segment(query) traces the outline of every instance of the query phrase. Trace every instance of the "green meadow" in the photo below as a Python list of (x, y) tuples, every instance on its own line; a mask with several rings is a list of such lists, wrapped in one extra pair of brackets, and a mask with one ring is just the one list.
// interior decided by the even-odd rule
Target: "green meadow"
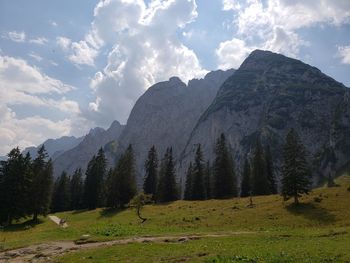
[(253, 197), (254, 207), (248, 207), (249, 198), (237, 198), (225, 200), (191, 201), (177, 201), (172, 203), (159, 205), (146, 205), (141, 214), (148, 219), (141, 225), (134, 209), (116, 210), (97, 209), (92, 211), (78, 211), (58, 213), (58, 217), (66, 219), (69, 227), (64, 229), (59, 227), (47, 218), (41, 218), (41, 224), (33, 225), (29, 222), (21, 222), (0, 231), (0, 249), (5, 250), (36, 244), (46, 243), (50, 241), (77, 240), (83, 235), (90, 235), (89, 242), (152, 236), (168, 237), (199, 236), (184, 242), (169, 240), (161, 242), (136, 242), (70, 252), (55, 258), (55, 262), (350, 262), (350, 175), (344, 175), (336, 181), (339, 186), (330, 188), (323, 187), (313, 190), (311, 194), (302, 198), (299, 206), (295, 207), (289, 201), (284, 203), (281, 197), (277, 195)]

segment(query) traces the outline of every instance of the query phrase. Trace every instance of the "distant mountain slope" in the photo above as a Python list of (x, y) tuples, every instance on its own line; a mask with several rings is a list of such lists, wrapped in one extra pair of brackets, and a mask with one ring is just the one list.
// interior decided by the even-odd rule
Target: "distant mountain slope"
[(149, 88), (137, 101), (131, 112), (126, 126), (119, 140), (119, 145), (117, 151), (117, 155), (121, 154), (129, 144), (133, 145), (135, 152), (136, 166), (138, 174), (138, 181), (141, 182), (144, 173), (143, 168), (147, 153), (151, 146), (155, 144), (160, 160), (166, 148), (172, 145), (175, 158), (177, 158), (182, 151), (195, 124), (201, 115), (212, 101), (216, 94), (218, 89), (227, 78), (233, 74), (234, 70), (223, 71), (219, 70), (207, 74), (204, 79), (192, 79), (187, 85), (176, 77), (171, 78), (167, 81), (158, 83)]
[(46, 150), (51, 158), (54, 159), (58, 156), (65, 151), (66, 151), (73, 148), (77, 145), (82, 141), (84, 137), (81, 137), (77, 138), (73, 136), (64, 136), (57, 139), (49, 139), (47, 140), (43, 143), (36, 147), (28, 147), (24, 149), (23, 153), (25, 154), (29, 152), (32, 158), (35, 158), (37, 154), (38, 149), (44, 144)]
[(184, 172), (193, 156), (195, 144), (202, 143), (206, 158), (213, 160), (213, 150), (216, 138), (222, 133), (226, 135), (232, 151), (236, 164), (243, 164), (240, 162), (246, 155), (250, 156), (253, 147), (257, 136), (261, 136), (263, 142), (271, 145), (274, 158), (280, 165), (282, 160), (282, 148), (285, 137), (290, 128), (295, 128), (299, 134), (308, 151), (310, 161), (313, 165), (314, 177), (314, 182), (318, 183), (332, 170), (339, 170), (350, 161), (350, 102), (349, 89), (342, 84), (327, 76), (319, 70), (300, 61), (267, 51), (256, 50), (246, 59), (238, 70), (223, 84), (214, 100), (198, 121), (193, 130), (181, 158), (180, 171)]
[(114, 155), (112, 158), (109, 153), (113, 152), (112, 146), (117, 142), (120, 135), (124, 127), (118, 121), (114, 121), (108, 129), (106, 130), (98, 127), (91, 130), (77, 146), (65, 152), (60, 155), (55, 159), (53, 164), (54, 168), (54, 175), (58, 176), (63, 172), (61, 171), (65, 171), (69, 174), (72, 174), (77, 168), (81, 168), (84, 172), (88, 163), (94, 154), (96, 154), (101, 147), (105, 147), (106, 144), (109, 144), (107, 148), (106, 154), (109, 161), (109, 165), (114, 166)]

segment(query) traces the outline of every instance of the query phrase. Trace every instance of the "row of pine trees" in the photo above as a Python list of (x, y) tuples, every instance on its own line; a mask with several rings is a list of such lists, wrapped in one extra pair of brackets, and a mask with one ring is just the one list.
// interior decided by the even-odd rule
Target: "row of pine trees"
[[(2, 161), (0, 167), (0, 223), (11, 224), (13, 220), (17, 220), (24, 217), (32, 216), (35, 221), (39, 215), (46, 215), (49, 211), (54, 212), (102, 207), (121, 208), (126, 206), (137, 193), (135, 161), (133, 148), (130, 144), (113, 169), (108, 169), (106, 158), (102, 147), (98, 152), (89, 162), (84, 177), (81, 169), (77, 169), (72, 176), (64, 172), (54, 182), (52, 164), (43, 145), (38, 151), (37, 156), (33, 161), (28, 153), (25, 157), (17, 147), (9, 153), (7, 161)], [(201, 145), (198, 144), (193, 161), (189, 163), (187, 172), (183, 199), (187, 200), (224, 199), (239, 196), (265, 195), (278, 193), (272, 156), (268, 146), (264, 148), (258, 138), (252, 156), (245, 158), (241, 176), (241, 181), (239, 185), (236, 169), (225, 135), (221, 134), (216, 143), (215, 150), (215, 157), (212, 165), (204, 159)], [(171, 147), (167, 149), (159, 163), (156, 148), (152, 145), (145, 162), (145, 174), (143, 188), (143, 192), (152, 196), (154, 202), (160, 203), (173, 201), (181, 198), (181, 187), (177, 184), (175, 166)], [(310, 189), (310, 172), (306, 158), (305, 149), (294, 129), (287, 134), (284, 150), (284, 160), (281, 192), (285, 199), (293, 197), (296, 204), (301, 194), (308, 193)]]

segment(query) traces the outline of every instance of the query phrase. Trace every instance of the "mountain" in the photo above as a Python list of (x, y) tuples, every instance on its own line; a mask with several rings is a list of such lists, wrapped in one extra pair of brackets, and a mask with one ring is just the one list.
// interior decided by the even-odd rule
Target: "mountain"
[(273, 157), (276, 161), (277, 167), (281, 168), (284, 139), (288, 131), (292, 128), (296, 129), (307, 149), (309, 159), (314, 172), (314, 184), (320, 184), (329, 173), (340, 170), (349, 164), (350, 158), (350, 89), (324, 74), (319, 70), (300, 61), (267, 51), (256, 50), (252, 52), (235, 73), (224, 82), (212, 103), (201, 116), (192, 132), (181, 157), (179, 170), (183, 174), (193, 156), (195, 145), (201, 142), (206, 159), (213, 160), (213, 151), (216, 140), (221, 133), (225, 133), (237, 166), (242, 164), (241, 160), (246, 156), (250, 157), (257, 137), (260, 136), (263, 143), (271, 145)]
[(77, 138), (73, 136), (67, 137), (69, 136), (63, 136), (63, 137), (56, 139), (49, 139), (47, 140), (43, 143), (36, 147), (28, 147), (24, 149), (23, 154), (27, 154), (28, 151), (33, 159), (34, 157), (35, 159), (38, 150), (43, 144), (48, 154), (53, 160), (57, 157), (62, 153), (68, 150), (73, 148), (80, 143), (83, 139), (83, 137), (81, 137)]
[(115, 152), (114, 148), (118, 147), (117, 146), (118, 139), (124, 127), (118, 121), (114, 121), (111, 125), (107, 130), (98, 127), (90, 130), (90, 131), (77, 146), (59, 155), (53, 162), (54, 172), (55, 177), (59, 176), (65, 170), (68, 174), (72, 174), (76, 169), (81, 168), (84, 172), (89, 161), (90, 161), (94, 154), (96, 154), (101, 147), (104, 147), (108, 161), (110, 166), (114, 166), (115, 159), (114, 158)]
[(177, 77), (173, 77), (166, 81), (158, 83), (149, 88), (137, 101), (131, 112), (125, 128), (119, 139), (119, 145), (117, 149), (117, 155), (120, 155), (127, 147), (130, 143), (134, 146), (138, 182), (141, 183), (144, 173), (144, 163), (148, 152), (152, 145), (156, 146), (158, 157), (160, 160), (167, 147), (172, 146), (173, 148), (174, 157), (178, 158), (184, 147), (195, 124), (201, 115), (207, 108), (214, 98), (219, 88), (226, 79), (233, 74), (234, 70), (223, 71), (219, 70), (208, 73), (203, 79), (194, 79), (189, 81), (188, 86)]

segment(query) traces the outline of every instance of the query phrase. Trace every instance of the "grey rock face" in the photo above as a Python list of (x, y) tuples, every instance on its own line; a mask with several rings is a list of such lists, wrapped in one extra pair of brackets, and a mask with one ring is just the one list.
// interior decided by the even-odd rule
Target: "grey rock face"
[(111, 156), (114, 145), (116, 144), (121, 133), (124, 127), (118, 121), (114, 121), (108, 129), (106, 130), (98, 127), (91, 130), (77, 146), (63, 153), (56, 158), (53, 163), (55, 177), (59, 176), (64, 170), (69, 174), (73, 174), (76, 169), (81, 168), (85, 172), (88, 163), (91, 159), (98, 151), (102, 147), (104, 147), (109, 166), (114, 166), (114, 157)]
[(129, 144), (132, 144), (135, 152), (136, 166), (139, 184), (141, 184), (144, 173), (144, 163), (148, 152), (152, 145), (156, 146), (158, 157), (160, 160), (167, 147), (172, 146), (175, 159), (178, 159), (185, 145), (194, 126), (201, 115), (212, 101), (221, 85), (229, 76), (233, 74), (234, 70), (223, 71), (219, 70), (207, 74), (204, 79), (192, 79), (187, 85), (175, 76), (166, 81), (158, 83), (148, 89), (137, 101), (131, 112), (126, 126), (119, 140), (117, 155), (119, 155), (126, 149)]
[(36, 147), (28, 147), (24, 149), (23, 154), (27, 154), (29, 152), (32, 158), (34, 158), (37, 156), (37, 152), (39, 148), (43, 145), (44, 145), (47, 152), (50, 158), (54, 159), (56, 158), (62, 153), (77, 146), (83, 139), (85, 137), (81, 137), (77, 138), (73, 136), (64, 136), (57, 139), (49, 139), (45, 141), (45, 142)]
[(179, 171), (183, 174), (193, 156), (195, 145), (201, 142), (206, 159), (213, 160), (215, 141), (221, 133), (225, 133), (237, 166), (243, 165), (242, 158), (251, 155), (257, 136), (261, 136), (262, 142), (271, 146), (273, 156), (279, 167), (282, 161), (283, 147), (285, 137), (290, 128), (296, 129), (307, 149), (310, 162), (313, 166), (315, 184), (320, 183), (329, 172), (339, 170), (349, 164), (350, 158), (350, 114), (349, 89), (342, 84), (325, 75), (319, 70), (300, 61), (267, 51), (256, 50), (245, 60), (241, 66), (221, 87), (215, 99), (201, 117), (195, 127), (180, 158)]

